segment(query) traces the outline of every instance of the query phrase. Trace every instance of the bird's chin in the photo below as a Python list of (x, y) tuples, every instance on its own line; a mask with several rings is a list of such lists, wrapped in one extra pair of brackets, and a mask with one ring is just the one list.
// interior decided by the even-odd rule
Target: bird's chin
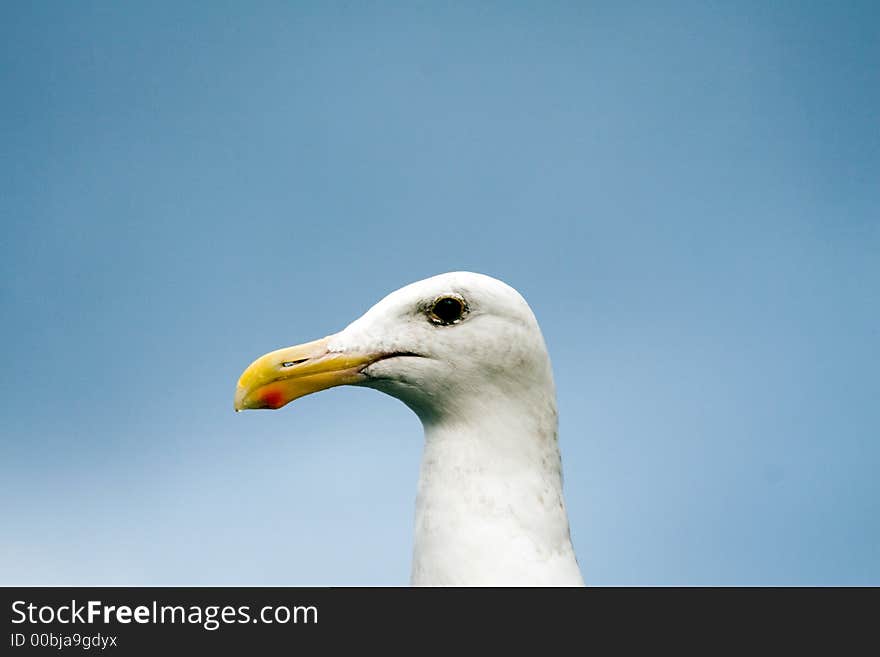
[(407, 406), (425, 423), (436, 416), (434, 388), (430, 383), (433, 375), (437, 373), (438, 361), (425, 356), (401, 354), (373, 363), (362, 371), (363, 377), (356, 385), (375, 389), (399, 400)]
[(431, 359), (420, 354), (401, 352), (387, 355), (363, 368), (360, 373), (365, 377), (358, 384), (378, 389), (396, 397), (395, 390), (399, 387), (408, 387), (417, 386), (424, 376), (425, 368), (430, 366)]

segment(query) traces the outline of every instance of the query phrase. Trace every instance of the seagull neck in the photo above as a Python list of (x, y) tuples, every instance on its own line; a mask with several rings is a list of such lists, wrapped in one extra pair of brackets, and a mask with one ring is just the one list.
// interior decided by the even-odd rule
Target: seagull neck
[(501, 477), (506, 480), (539, 477), (544, 481), (561, 489), (562, 481), (560, 457), (557, 440), (557, 418), (555, 405), (549, 405), (539, 413), (507, 408), (501, 413), (472, 412), (462, 416), (468, 419), (449, 418), (425, 422), (425, 458), (422, 468), (437, 473), (455, 472), (469, 475), (473, 479)]
[(570, 541), (568, 521), (562, 494), (562, 472), (558, 446), (555, 402), (551, 399), (538, 406), (506, 405), (503, 413), (471, 412), (457, 416), (468, 420), (425, 421), (425, 442), (416, 508), (415, 546), (412, 579), (414, 584), (551, 584), (582, 583)]

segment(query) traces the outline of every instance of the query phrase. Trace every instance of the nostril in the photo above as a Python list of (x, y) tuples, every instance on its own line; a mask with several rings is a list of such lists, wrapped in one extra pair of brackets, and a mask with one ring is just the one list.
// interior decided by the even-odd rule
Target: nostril
[(310, 359), (306, 358), (302, 358), (304, 359), (300, 359), (291, 361), (286, 361), (281, 363), (281, 366), (286, 368), (289, 367), (302, 363)]

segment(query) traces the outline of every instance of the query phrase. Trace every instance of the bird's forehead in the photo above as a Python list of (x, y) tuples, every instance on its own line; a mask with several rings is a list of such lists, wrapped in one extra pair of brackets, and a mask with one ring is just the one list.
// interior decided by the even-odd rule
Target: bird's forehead
[(436, 298), (449, 294), (456, 294), (464, 299), (472, 313), (504, 316), (528, 324), (533, 323), (533, 314), (519, 293), (499, 280), (484, 275), (467, 272), (450, 272), (412, 283), (392, 292), (379, 301), (360, 317), (353, 321), (344, 331), (348, 340), (363, 340), (367, 335), (381, 333), (398, 335), (413, 330), (412, 326)]
[(444, 295), (453, 294), (462, 296), (470, 305), (483, 307), (488, 310), (493, 307), (504, 308), (517, 308), (527, 306), (518, 292), (501, 281), (485, 275), (468, 272), (449, 272), (409, 284), (389, 294), (376, 305), (377, 308), (398, 309), (406, 311)]

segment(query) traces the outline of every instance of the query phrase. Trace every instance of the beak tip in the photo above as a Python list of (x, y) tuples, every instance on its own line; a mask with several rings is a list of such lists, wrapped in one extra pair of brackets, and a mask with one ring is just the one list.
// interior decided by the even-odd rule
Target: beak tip
[(240, 386), (237, 387), (234, 399), (233, 410), (237, 413), (247, 409), (248, 407), (245, 402), (247, 395), (247, 391)]
[(358, 382), (362, 367), (376, 359), (374, 354), (330, 352), (327, 347), (331, 336), (312, 342), (276, 350), (263, 355), (252, 362), (239, 378), (235, 393), (233, 408), (236, 412), (254, 409), (280, 409), (295, 399), (330, 387)]

